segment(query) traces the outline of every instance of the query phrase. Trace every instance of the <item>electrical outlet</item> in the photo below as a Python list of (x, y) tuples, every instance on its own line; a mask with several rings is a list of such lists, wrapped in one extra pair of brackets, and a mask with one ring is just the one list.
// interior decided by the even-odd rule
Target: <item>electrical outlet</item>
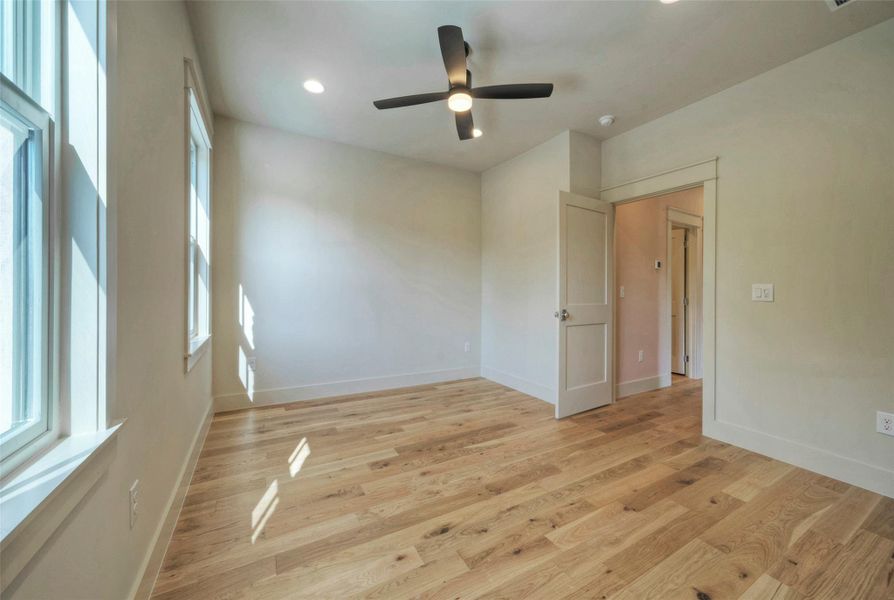
[(256, 357), (248, 357), (247, 359), (247, 363), (248, 369), (255, 373), (256, 369)]
[(638, 362), (642, 363), (644, 360), (644, 352), (643, 350), (639, 350), (638, 353)]
[(877, 432), (894, 437), (894, 413), (888, 413), (879, 411), (877, 414)]
[(471, 343), (467, 341), (464, 345), (464, 351), (467, 353), (471, 352)]
[(129, 512), (130, 516), (129, 518), (130, 528), (133, 529), (138, 513), (138, 502), (139, 480), (135, 480), (129, 490)]

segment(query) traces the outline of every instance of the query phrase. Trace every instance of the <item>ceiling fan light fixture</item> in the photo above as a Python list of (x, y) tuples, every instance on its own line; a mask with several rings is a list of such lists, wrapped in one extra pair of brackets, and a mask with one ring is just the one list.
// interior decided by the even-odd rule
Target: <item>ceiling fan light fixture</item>
[(319, 94), (323, 93), (325, 89), (322, 83), (315, 79), (307, 79), (303, 84), (304, 89), (309, 92), (315, 94)]
[(466, 91), (457, 91), (450, 95), (447, 102), (450, 109), (455, 112), (465, 112), (471, 109), (472, 105), (472, 97)]

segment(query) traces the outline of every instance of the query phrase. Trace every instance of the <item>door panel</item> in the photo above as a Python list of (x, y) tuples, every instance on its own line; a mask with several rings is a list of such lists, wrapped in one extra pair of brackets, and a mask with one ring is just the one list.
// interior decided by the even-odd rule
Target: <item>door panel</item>
[(606, 359), (608, 340), (606, 335), (607, 327), (603, 324), (588, 324), (586, 325), (568, 325), (566, 332), (566, 390), (573, 390), (592, 384), (604, 383), (606, 377)]
[(560, 418), (595, 408), (613, 402), (612, 330), (612, 245), (613, 209), (609, 203), (560, 191), (559, 206), (559, 316), (563, 310), (567, 311), (567, 318), (559, 321), (559, 377), (556, 416)]
[(606, 214), (570, 205), (567, 208), (567, 302), (573, 304), (605, 304), (605, 265), (603, 260), (593, 260), (605, 247), (605, 230)]

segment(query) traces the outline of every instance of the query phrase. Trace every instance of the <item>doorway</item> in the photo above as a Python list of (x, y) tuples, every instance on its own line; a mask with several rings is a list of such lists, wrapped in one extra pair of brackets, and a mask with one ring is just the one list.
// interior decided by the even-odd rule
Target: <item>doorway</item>
[(691, 378), (701, 378), (702, 368), (702, 307), (701, 303), (702, 279), (702, 222), (703, 200), (696, 211), (667, 207), (668, 248), (667, 253), (667, 288), (669, 292), (667, 311), (670, 315), (670, 331), (668, 336), (671, 346), (671, 373)]
[(676, 226), (672, 227), (670, 260), (668, 262), (668, 269), (671, 274), (671, 373), (678, 375), (687, 375), (686, 364), (689, 358), (686, 352), (686, 326), (688, 318), (687, 309), (687, 278), (686, 257), (688, 240), (686, 228)]
[[(617, 224), (617, 213), (627, 205), (695, 189), (701, 193), (703, 216), (694, 215), (671, 205), (665, 215), (677, 217), (680, 223), (687, 225), (690, 251), (686, 254), (689, 267), (688, 297), (689, 317), (685, 326), (690, 348), (689, 373), (694, 380), (704, 378), (704, 385), (700, 385), (704, 430), (709, 431), (716, 425), (715, 402), (715, 296), (717, 181), (717, 158), (707, 160), (602, 189), (601, 199), (587, 199), (595, 204), (606, 206), (606, 222)], [(667, 344), (667, 359), (656, 375), (624, 382), (621, 357), (625, 350), (620, 340), (619, 327), (626, 285), (617, 274), (617, 249), (627, 247), (616, 226), (607, 230), (603, 242), (610, 239), (612, 244), (606, 248), (604, 280), (611, 291), (600, 304), (611, 311), (610, 320), (603, 325), (607, 334), (610, 329), (613, 335), (604, 338), (611, 347), (602, 346), (606, 350), (596, 362), (607, 367), (603, 379), (596, 377), (586, 383), (593, 390), (606, 388), (605, 383), (611, 383), (612, 403), (621, 397), (672, 385), (673, 381), (670, 364), (671, 315), (669, 281), (664, 285), (667, 296), (666, 309), (652, 311), (652, 321), (660, 319), (657, 337)], [(562, 286), (567, 284), (567, 272), (562, 273), (562, 265), (570, 256), (562, 253), (563, 244), (560, 232), (559, 289), (559, 309), (554, 313), (558, 320), (559, 354), (559, 389), (556, 416), (560, 418), (589, 408), (575, 405), (571, 411), (562, 410), (563, 390), (570, 391), (567, 377), (563, 377), (567, 361), (567, 352), (562, 356), (562, 335), (571, 324), (563, 322), (575, 318), (566, 310), (562, 310)], [(666, 253), (663, 260), (655, 259), (655, 253), (647, 252), (652, 255), (644, 262), (655, 270), (646, 276), (654, 281), (670, 275), (666, 264), (671, 252)], [(651, 357), (643, 350), (634, 353), (637, 363), (657, 362), (657, 351)], [(672, 225), (668, 225), (667, 234), (663, 236), (669, 248)], [(663, 226), (674, 221), (670, 219), (657, 224), (659, 235)], [(698, 256), (697, 271), (692, 268), (694, 258)], [(602, 398), (592, 403), (597, 406), (606, 401)], [(560, 198), (560, 230), (563, 203)], [(634, 298), (647, 297), (636, 294)], [(628, 344), (626, 356), (630, 355)]]
[(701, 239), (703, 203), (703, 190), (700, 185), (689, 188), (615, 204), (615, 326), (616, 397), (621, 398), (670, 386), (675, 375), (699, 379), (701, 368)]

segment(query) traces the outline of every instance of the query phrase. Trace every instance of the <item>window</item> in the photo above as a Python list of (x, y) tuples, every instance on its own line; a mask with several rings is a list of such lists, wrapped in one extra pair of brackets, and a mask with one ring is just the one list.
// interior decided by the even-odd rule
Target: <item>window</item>
[[(115, 194), (108, 187), (109, 158), (107, 57), (114, 55), (115, 12), (106, 10), (110, 3), (67, 0), (0, 0), (0, 269), (0, 484), (0, 510), (4, 514), (0, 535), (4, 553), (18, 558), (4, 565), (4, 580), (11, 582), (112, 463), (111, 441), (123, 424), (109, 422), (108, 407), (114, 406), (114, 355), (107, 346), (115, 331), (115, 312), (106, 301), (116, 297), (115, 280), (109, 277), (109, 260), (115, 261), (114, 236), (110, 236), (106, 218), (115, 212)], [(62, 103), (62, 79), (66, 92)]]
[(189, 124), (188, 147), (188, 173), (189, 177), (188, 202), (187, 271), (188, 275), (187, 310), (187, 326), (188, 334), (187, 369), (191, 368), (206, 348), (210, 333), (210, 160), (211, 146), (208, 132), (195, 87), (188, 87), (188, 118)]
[(49, 367), (53, 349), (49, 334), (52, 305), (50, 293), (50, 243), (51, 219), (50, 174), (52, 170), (52, 120), (47, 108), (52, 108), (55, 66), (53, 58), (55, 15), (53, 2), (5, 1), (0, 4), (0, 149), (0, 460), (15, 454), (52, 428)]

